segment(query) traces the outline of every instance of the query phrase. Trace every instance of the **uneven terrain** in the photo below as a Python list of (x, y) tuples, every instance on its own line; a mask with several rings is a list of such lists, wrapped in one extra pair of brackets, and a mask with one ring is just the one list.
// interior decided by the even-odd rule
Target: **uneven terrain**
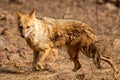
[[(112, 56), (112, 57), (116, 64), (120, 73), (120, 7), (115, 5), (115, 4), (108, 1), (109, 2), (101, 3), (96, 3), (96, 0), (25, 0), (23, 1), (25, 2), (20, 4), (11, 2), (10, 4), (8, 0), (0, 0), (0, 80), (114, 80), (113, 75), (113, 71), (112, 69), (107, 63), (103, 62), (101, 63), (102, 67), (102, 69), (100, 70), (96, 68), (92, 61), (92, 59), (88, 58), (82, 54), (81, 55), (81, 51), (79, 55), (79, 60), (82, 64), (82, 68), (76, 72), (72, 72), (73, 66), (74, 68), (73, 63), (69, 60), (69, 56), (66, 52), (66, 48), (65, 47), (61, 48), (55, 48), (59, 51), (58, 56), (57, 56), (51, 53), (50, 54), (45, 63), (46, 65), (46, 70), (42, 70), (37, 72), (33, 72), (32, 69), (33, 54), (32, 50), (28, 47), (26, 41), (22, 38), (21, 38), (17, 25), (17, 18), (16, 11), (19, 11), (25, 14), (29, 13), (30, 12), (34, 9), (36, 10), (36, 16), (39, 17), (45, 17), (43, 16), (58, 18), (72, 19), (76, 19), (84, 22), (90, 25), (93, 29), (101, 42), (101, 45), (106, 48), (105, 49), (106, 54)], [(117, 76), (117, 79), (120, 80), (120, 76)]]

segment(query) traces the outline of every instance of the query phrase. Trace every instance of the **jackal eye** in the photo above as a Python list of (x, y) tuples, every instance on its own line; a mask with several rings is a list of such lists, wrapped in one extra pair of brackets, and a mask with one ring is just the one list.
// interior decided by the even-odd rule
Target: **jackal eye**
[(21, 25), (17, 26), (21, 29), (23, 29), (23, 26)]
[(30, 26), (27, 26), (27, 28), (30, 28)]

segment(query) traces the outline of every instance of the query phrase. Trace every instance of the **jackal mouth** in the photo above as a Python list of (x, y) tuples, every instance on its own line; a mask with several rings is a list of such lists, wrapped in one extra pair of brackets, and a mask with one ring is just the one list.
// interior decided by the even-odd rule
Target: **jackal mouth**
[(22, 38), (26, 38), (25, 37), (22, 33), (21, 36)]

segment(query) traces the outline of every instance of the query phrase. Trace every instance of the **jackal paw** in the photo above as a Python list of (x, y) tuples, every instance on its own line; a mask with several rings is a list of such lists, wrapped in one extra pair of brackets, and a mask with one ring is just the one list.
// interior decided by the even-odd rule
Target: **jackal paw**
[(77, 65), (76, 67), (73, 67), (75, 68), (71, 71), (75, 72), (81, 68), (81, 65)]
[(36, 71), (40, 71), (41, 70), (45, 68), (41, 65), (39, 64), (36, 64)]
[(115, 80), (119, 80), (120, 76), (120, 75), (119, 71), (115, 71), (114, 74), (114, 76), (113, 76)]

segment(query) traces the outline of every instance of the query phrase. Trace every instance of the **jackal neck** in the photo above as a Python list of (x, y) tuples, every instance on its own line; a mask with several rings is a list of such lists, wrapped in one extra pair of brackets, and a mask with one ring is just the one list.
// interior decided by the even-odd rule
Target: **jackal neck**
[(36, 18), (34, 21), (34, 25), (32, 29), (32, 31), (26, 38), (27, 43), (33, 48), (36, 47), (36, 48), (40, 48), (44, 45), (41, 44), (45, 43), (44, 44), (48, 42), (49, 41), (48, 34), (48, 29), (46, 27), (45, 23), (43, 21)]

